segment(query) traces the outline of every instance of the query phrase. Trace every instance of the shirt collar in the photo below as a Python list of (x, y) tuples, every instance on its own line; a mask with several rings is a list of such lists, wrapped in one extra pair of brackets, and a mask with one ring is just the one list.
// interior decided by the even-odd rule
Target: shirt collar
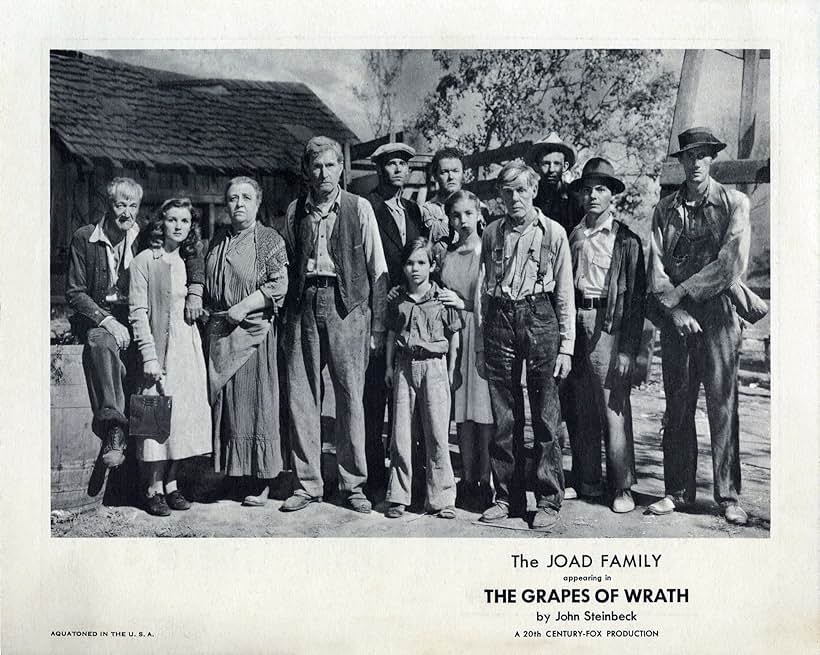
[[(720, 197), (718, 184), (710, 175), (708, 182), (708, 186), (703, 198), (703, 203), (718, 206), (720, 203)], [(685, 198), (685, 181), (678, 189), (674, 197), (672, 204), (672, 208), (677, 210), (679, 208), (684, 204)]]
[(601, 231), (612, 232), (614, 218), (611, 211), (607, 209), (607, 215), (604, 221), (596, 227), (590, 228), (586, 226), (586, 215), (581, 224), (584, 226), (585, 233), (589, 236)]
[[(547, 221), (549, 220), (538, 207), (534, 207), (535, 214), (536, 218), (533, 224), (540, 226), (543, 232), (547, 232)], [(512, 230), (523, 227), (524, 224), (518, 225), (514, 224), (508, 213), (505, 217), (505, 224), (507, 229)]]
[[(340, 202), (341, 188), (337, 185), (330, 202), (326, 205), (331, 209), (338, 209), (339, 203)], [(308, 212), (318, 208), (318, 205), (313, 198), (312, 190), (308, 195), (306, 202), (306, 208)]]
[[(105, 214), (96, 225), (89, 239), (90, 243), (102, 242), (113, 249), (115, 246), (112, 244), (104, 230)], [(133, 226), (126, 232), (125, 241), (125, 249), (127, 252), (139, 233), (139, 225), (135, 222)]]
[(436, 282), (432, 281), (431, 280), (430, 287), (426, 293), (416, 302), (410, 295), (408, 290), (404, 287), (404, 295), (406, 299), (410, 302), (418, 305), (427, 302), (437, 296), (440, 289)]

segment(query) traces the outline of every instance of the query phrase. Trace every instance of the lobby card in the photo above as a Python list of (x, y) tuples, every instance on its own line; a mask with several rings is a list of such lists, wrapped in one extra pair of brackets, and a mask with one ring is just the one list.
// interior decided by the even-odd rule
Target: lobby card
[[(8, 653), (347, 653), (556, 652), (561, 653), (814, 652), (817, 641), (817, 514), (810, 501), (817, 493), (816, 378), (817, 210), (812, 197), (818, 181), (817, 148), (817, 11), (807, 3), (712, 3), (701, 5), (622, 3), (616, 9), (582, 1), (566, 7), (480, 2), (438, 6), (420, 1), (397, 7), (350, 2), (286, 8), (263, 3), (111, 7), (91, 2), (15, 10), (3, 28), (3, 189), (8, 200), (2, 239), (0, 340), (6, 365), (3, 442), (4, 516), (2, 646)], [(510, 135), (498, 131), (482, 146), (464, 136), (486, 92), (514, 74), (522, 76), (497, 103), (513, 103), (497, 116), (514, 113), (532, 66), (557, 65), (554, 53), (566, 52), (566, 74), (554, 76), (581, 106), (615, 114), (628, 104), (645, 121), (667, 115), (666, 138), (643, 144), (647, 131), (625, 121), (630, 137), (620, 148), (584, 141), (583, 125), (598, 130), (597, 115), (572, 124), (579, 160), (566, 170), (567, 182), (581, 177), (586, 160), (606, 154), (636, 192), (617, 207), (646, 229), (662, 183), (679, 186), (683, 173), (670, 164), (685, 117), (705, 123), (728, 143), (711, 170), (752, 198), (748, 288), (765, 295), (770, 312), (763, 325), (744, 331), (739, 400), (742, 501), (749, 516), (745, 526), (730, 524), (714, 501), (709, 415), (702, 390), (696, 414), (698, 449), (696, 502), (684, 511), (656, 514), (649, 507), (665, 497), (664, 435), (668, 398), (663, 392), (660, 345), (653, 375), (632, 391), (637, 480), (632, 489), (637, 508), (624, 516), (612, 511), (610, 498), (587, 493), (562, 503), (560, 522), (545, 531), (532, 528), (540, 507), (530, 490), (526, 516), (490, 524), (458, 503), (455, 522), (412, 511), (393, 524), (379, 510), (360, 518), (334, 501), (301, 510), (284, 523), (277, 499), (263, 509), (195, 502), (188, 519), (159, 526), (135, 505), (54, 514), (54, 352), (72, 344), (61, 313), (71, 233), (105, 205), (104, 176), (132, 169), (145, 186), (144, 208), (158, 209), (172, 184), (186, 179), (210, 230), (225, 222), (222, 180), (231, 170), (211, 171), (205, 159), (225, 157), (232, 137), (247, 146), (263, 130), (240, 103), (248, 80), (287, 82), (321, 101), (324, 125), (341, 124), (360, 142), (373, 141), (379, 128), (409, 143), (415, 125), (421, 155), (457, 139), (466, 154), (488, 151), (538, 140), (550, 117)], [(125, 142), (127, 116), (160, 129), (184, 111), (204, 115), (227, 103), (227, 95), (240, 100), (218, 134), (176, 134), (174, 143), (192, 144), (179, 171), (166, 172), (171, 141)], [(365, 71), (368, 51), (401, 64), (397, 83), (384, 92), (396, 113), (386, 129)], [(271, 168), (266, 220), (277, 225), (298, 188), (298, 176)], [(505, 213), (492, 181), (504, 160), (487, 159), (469, 177), (491, 220)], [(601, 89), (592, 60), (607, 62), (635, 90), (606, 105), (583, 85)], [(345, 169), (345, 185), (362, 196), (371, 191), (377, 176), (366, 156)], [(321, 128), (296, 113), (307, 110), (295, 100), (281, 138), (301, 144)], [(421, 157), (409, 181), (420, 204), (437, 193)], [(95, 111), (109, 112), (120, 106), (123, 118), (100, 132), (83, 127)], [(156, 94), (130, 93), (128, 84), (149, 74), (156, 81)], [(635, 168), (658, 148), (652, 184)], [(485, 80), (485, 86), (458, 86), (465, 72)], [(131, 166), (128, 153), (141, 148), (146, 161)], [(74, 374), (82, 391), (83, 361), (78, 355)], [(299, 151), (290, 152), (286, 168), (299, 169)], [(744, 68), (745, 52), (756, 53), (756, 68)], [(642, 65), (658, 72), (640, 84)], [(454, 426), (450, 449), (461, 456)], [(567, 447), (562, 468), (573, 474)], [(471, 55), (475, 66), (458, 68)]]

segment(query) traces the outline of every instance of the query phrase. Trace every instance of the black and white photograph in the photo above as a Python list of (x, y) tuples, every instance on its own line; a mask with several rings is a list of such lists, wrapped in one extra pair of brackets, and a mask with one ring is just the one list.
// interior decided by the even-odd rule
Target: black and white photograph
[(819, 492), (817, 309), (820, 274), (818, 8), (808, 0), (559, 2), (316, 0), (312, 3), (53, 0), (10, 8), (0, 26), (0, 194), (7, 201), (0, 247), (0, 517), (0, 651), (14, 655), (279, 654), (605, 653), (615, 655), (810, 653), (816, 651), (820, 536), (813, 499)]
[(765, 49), (598, 49), (486, 50), (51, 50), (49, 54), (51, 241), (51, 534), (63, 537), (520, 537), (768, 537), (770, 520), (770, 51)]

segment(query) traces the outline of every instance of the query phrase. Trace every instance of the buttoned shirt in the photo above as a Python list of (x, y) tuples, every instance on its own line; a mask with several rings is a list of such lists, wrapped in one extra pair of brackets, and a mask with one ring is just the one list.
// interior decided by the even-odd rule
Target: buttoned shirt
[(685, 184), (676, 192), (659, 200), (653, 215), (648, 276), (648, 292), (660, 294), (675, 287), (664, 266), (664, 260), (674, 249), (682, 234), (698, 236), (709, 230), (714, 230), (720, 237), (720, 249), (716, 259), (706, 265), (699, 271), (679, 284), (694, 301), (702, 301), (713, 297), (727, 289), (745, 273), (749, 255), (750, 239), (749, 198), (741, 192), (727, 188), (710, 177), (706, 192), (700, 201), (687, 209), (685, 205)]
[(116, 246), (112, 244), (104, 230), (105, 215), (97, 224), (89, 240), (90, 243), (101, 242), (105, 244), (108, 263), (110, 286), (116, 286), (119, 277), (120, 271), (128, 268), (133, 258), (132, 246), (138, 235), (139, 231), (139, 227), (136, 222), (126, 233), (124, 238)]
[(401, 238), (402, 245), (406, 245), (406, 218), (405, 211), (401, 204), (400, 195), (395, 195), (385, 201), (385, 204), (390, 212), (397, 227)]
[(387, 325), (389, 331), (395, 334), (395, 342), (399, 351), (416, 348), (420, 348), (432, 354), (446, 354), (449, 349), (449, 338), (464, 327), (460, 312), (454, 308), (444, 306), (438, 299), (440, 287), (432, 281), (430, 288), (419, 300), (414, 300), (404, 287), (389, 306)]
[[(371, 204), (363, 198), (357, 198), (357, 213), (361, 229), (363, 251), (371, 284), (371, 308), (372, 312), (371, 327), (372, 332), (384, 332), (384, 311), (387, 288), (387, 266), (376, 220)], [(324, 215), (308, 196), (306, 203), (308, 216), (318, 230), (314, 229), (314, 240), (316, 268), (312, 275), (336, 275), (335, 266), (329, 255), (328, 243), (340, 210), (340, 191), (337, 187), (331, 204)], [(285, 226), (285, 238), (291, 250), (295, 250), (296, 238), (294, 220), (297, 201), (293, 201), (287, 208)], [(306, 271), (306, 277), (311, 277), (311, 271)]]
[[(497, 228), (494, 222), (485, 230), (482, 239), (482, 248), (485, 271), (483, 295), (519, 300), (529, 295), (553, 292), (560, 336), (559, 353), (571, 355), (574, 349), (575, 333), (575, 306), (571, 256), (566, 232), (558, 223), (548, 218), (538, 209), (534, 207), (535, 217), (517, 226), (509, 216), (499, 219), (502, 223)], [(488, 267), (494, 266), (498, 249), (503, 249), (502, 274), (501, 282), (497, 283), (495, 271)], [(545, 236), (550, 240), (545, 250), (549, 260), (541, 264), (542, 241)], [(496, 243), (497, 235), (503, 234), (503, 243)], [(544, 273), (539, 277), (539, 270)]]
[(596, 219), (597, 225), (588, 228), (587, 216), (575, 227), (569, 238), (573, 263), (575, 288), (586, 298), (601, 298), (607, 296), (609, 277), (615, 239), (615, 232), (613, 228), (613, 215), (607, 210), (606, 217)]

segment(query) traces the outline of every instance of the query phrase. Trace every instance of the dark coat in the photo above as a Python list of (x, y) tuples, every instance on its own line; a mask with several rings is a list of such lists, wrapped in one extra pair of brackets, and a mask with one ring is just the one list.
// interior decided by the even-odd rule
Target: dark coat
[[(402, 251), (404, 247), (402, 243), (398, 228), (389, 209), (385, 205), (384, 201), (376, 191), (366, 197), (373, 207), (378, 226), (388, 270), (389, 280), (389, 288), (401, 285), (404, 281), (402, 270)], [(413, 200), (401, 199), (405, 211), (406, 221), (406, 242), (408, 243), (421, 236), (429, 238), (429, 230), (423, 223), (419, 206)]]

